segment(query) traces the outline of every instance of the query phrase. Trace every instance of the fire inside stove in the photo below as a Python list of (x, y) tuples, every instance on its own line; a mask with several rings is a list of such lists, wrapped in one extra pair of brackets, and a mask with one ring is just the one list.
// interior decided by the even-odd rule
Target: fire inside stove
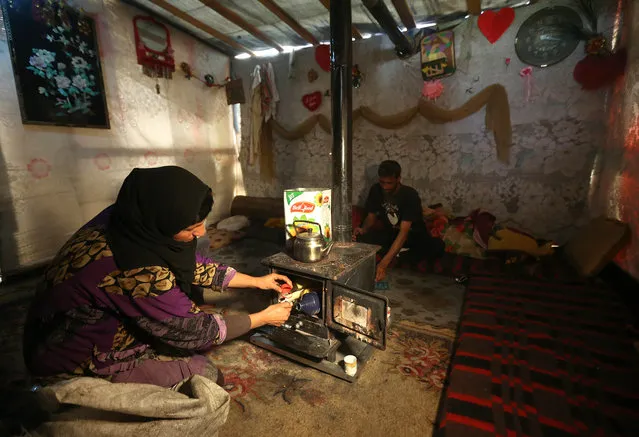
[(365, 334), (368, 333), (370, 325), (372, 313), (370, 309), (360, 305), (351, 300), (349, 300), (344, 297), (340, 297), (335, 300), (334, 316), (336, 321), (337, 321), (343, 325), (349, 327)]

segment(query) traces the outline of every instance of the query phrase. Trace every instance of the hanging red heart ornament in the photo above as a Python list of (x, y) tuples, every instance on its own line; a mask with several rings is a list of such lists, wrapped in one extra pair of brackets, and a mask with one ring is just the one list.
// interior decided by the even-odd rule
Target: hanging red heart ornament
[(323, 44), (316, 47), (315, 54), (315, 58), (319, 66), (326, 72), (330, 72), (331, 63), (330, 60), (330, 45)]
[(608, 56), (588, 55), (576, 64), (573, 73), (574, 79), (580, 84), (584, 90), (596, 90), (612, 83), (619, 77), (623, 75), (626, 68), (627, 58), (627, 52), (623, 49)]
[(513, 22), (515, 17), (514, 9), (508, 7), (507, 8), (503, 8), (497, 11), (489, 10), (482, 13), (478, 19), (478, 26), (480, 30), (490, 43), (493, 44), (503, 35)]
[(316, 91), (316, 92), (309, 94), (303, 96), (302, 101), (303, 105), (310, 111), (313, 112), (317, 110), (321, 104), (322, 100), (322, 94), (320, 91)]

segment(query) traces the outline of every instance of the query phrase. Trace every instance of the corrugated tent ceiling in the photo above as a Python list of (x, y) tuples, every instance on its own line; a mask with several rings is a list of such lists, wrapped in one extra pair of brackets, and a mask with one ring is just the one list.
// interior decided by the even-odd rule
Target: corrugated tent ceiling
[[(328, 4), (329, 0), (128, 0), (123, 0), (164, 19), (168, 23), (187, 31), (208, 43), (231, 55), (260, 52), (271, 49), (287, 51), (291, 48), (328, 41), (330, 36)], [(406, 5), (403, 16), (406, 22), (406, 17), (411, 15), (418, 29), (433, 22), (440, 22), (467, 14), (467, 0), (384, 0), (387, 7), (400, 27), (405, 27), (399, 12)], [(359, 39), (384, 32), (380, 27), (360, 0), (352, 0), (353, 36)], [(482, 9), (488, 9), (519, 5), (528, 2), (520, 0), (481, 0)], [(273, 11), (279, 10), (301, 27), (296, 30)], [(308, 33), (304, 36), (300, 28)]]

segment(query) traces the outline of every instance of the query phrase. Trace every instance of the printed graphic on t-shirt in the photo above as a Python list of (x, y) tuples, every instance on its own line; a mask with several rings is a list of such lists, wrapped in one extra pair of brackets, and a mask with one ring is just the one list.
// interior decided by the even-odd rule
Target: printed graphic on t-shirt
[(394, 227), (398, 225), (399, 221), (399, 210), (398, 206), (394, 203), (386, 201), (381, 204), (385, 211), (390, 224)]

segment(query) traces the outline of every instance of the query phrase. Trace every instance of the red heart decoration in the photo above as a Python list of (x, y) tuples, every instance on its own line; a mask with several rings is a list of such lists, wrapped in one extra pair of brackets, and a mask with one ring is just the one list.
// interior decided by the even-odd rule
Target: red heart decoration
[(491, 44), (494, 44), (506, 31), (510, 26), (514, 20), (515, 16), (514, 10), (509, 7), (505, 7), (496, 12), (492, 10), (485, 11), (478, 17), (478, 26), (480, 30)]
[(309, 94), (303, 96), (302, 101), (303, 105), (310, 111), (313, 112), (317, 110), (321, 104), (322, 100), (322, 94), (320, 91), (316, 91), (316, 92)]
[(315, 58), (319, 66), (326, 72), (330, 72), (330, 68), (331, 64), (330, 59), (330, 46), (325, 44), (316, 47), (315, 54)]
[(575, 80), (586, 90), (595, 90), (612, 83), (620, 76), (623, 75), (626, 67), (627, 57), (626, 51), (622, 49), (609, 56), (604, 56), (588, 55), (576, 64), (573, 74)]

